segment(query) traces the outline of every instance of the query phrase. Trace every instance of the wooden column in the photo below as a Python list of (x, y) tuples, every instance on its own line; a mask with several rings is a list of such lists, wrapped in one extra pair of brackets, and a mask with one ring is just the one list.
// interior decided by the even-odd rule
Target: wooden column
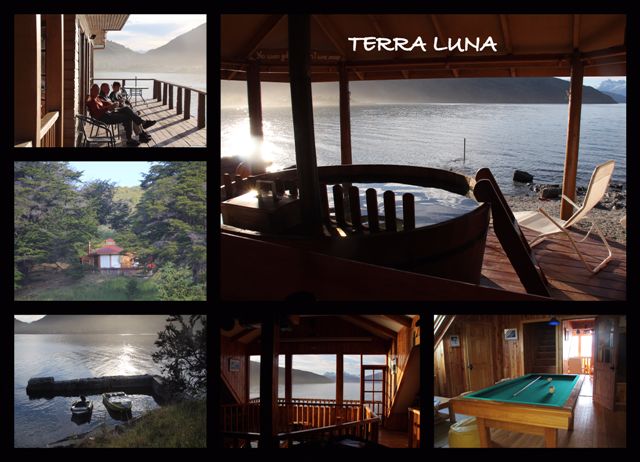
[(292, 398), (292, 354), (286, 354), (285, 357), (285, 400), (289, 403)]
[(259, 446), (262, 448), (273, 448), (277, 446), (277, 442), (275, 438), (277, 433), (278, 409), (277, 403), (278, 387), (278, 357), (277, 348), (279, 340), (279, 322), (276, 316), (272, 314), (267, 314), (263, 319), (261, 333), (261, 354), (260, 377), (260, 435)]
[(168, 103), (169, 109), (173, 109), (173, 90), (174, 86), (173, 85), (169, 85), (169, 94)]
[(296, 156), (296, 163), (298, 176), (303, 228), (310, 234), (320, 234), (321, 230), (322, 213), (314, 135), (313, 111), (310, 72), (310, 15), (288, 15), (289, 72)]
[(186, 88), (184, 90), (185, 94), (184, 95), (184, 104), (183, 119), (186, 120), (190, 119), (191, 99), (191, 93), (190, 89)]
[(340, 76), (339, 88), (340, 122), (341, 144), (341, 164), (346, 165), (352, 164), (351, 132), (350, 119), (350, 97), (348, 73), (344, 62), (341, 62), (339, 70), (339, 78)]
[(250, 132), (251, 136), (261, 139), (263, 138), (262, 107), (261, 104), (261, 87), (259, 71), (259, 63), (253, 60), (249, 65), (247, 72), (247, 87), (248, 103), (250, 127)]
[(40, 122), (42, 117), (40, 107), (41, 79), (41, 22), (40, 15), (28, 14), (16, 14), (14, 20), (14, 144), (30, 141), (34, 147), (40, 147)]
[(63, 23), (64, 19), (62, 14), (46, 14), (47, 42), (46, 74), (47, 78), (46, 99), (46, 112), (58, 111), (59, 117), (55, 127), (55, 147), (63, 147), (63, 127), (64, 122), (63, 118), (64, 100), (64, 27)]
[(178, 115), (182, 114), (183, 110), (183, 102), (182, 97), (183, 91), (182, 87), (177, 87), (177, 97), (176, 108), (176, 112)]
[[(576, 180), (579, 149), (580, 127), (584, 70), (577, 51), (572, 58), (569, 105), (569, 112), (567, 134), (566, 151), (563, 180), (562, 193), (570, 199), (575, 202), (576, 196)], [(563, 199), (561, 202), (561, 219), (567, 219), (573, 214), (574, 210), (570, 203)]]
[(337, 417), (342, 416), (342, 411), (344, 392), (344, 355), (340, 353), (336, 355), (336, 423), (340, 422)]

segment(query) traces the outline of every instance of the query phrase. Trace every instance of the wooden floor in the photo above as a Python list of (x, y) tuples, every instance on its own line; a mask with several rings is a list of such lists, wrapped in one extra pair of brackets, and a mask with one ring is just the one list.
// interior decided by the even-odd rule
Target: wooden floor
[[(626, 247), (620, 243), (609, 242), (613, 252), (613, 258), (605, 268), (595, 275), (587, 270), (571, 246), (567, 236), (559, 235), (547, 239), (533, 248), (536, 259), (548, 279), (552, 298), (560, 300), (626, 300)], [(525, 291), (491, 227), (488, 234), (483, 264), (481, 285), (516, 292), (524, 293)], [(585, 242), (577, 244), (590, 263), (596, 264), (606, 256), (606, 249), (599, 239), (591, 236)], [(579, 241), (585, 236), (576, 231), (571, 231), (572, 236)], [(529, 241), (533, 238), (534, 232), (523, 229)]]
[[(194, 115), (188, 120), (184, 120), (183, 115), (178, 115), (175, 110), (162, 105), (162, 103), (154, 100), (147, 99), (146, 103), (139, 101), (135, 106), (135, 110), (140, 111), (142, 119), (156, 120), (157, 124), (145, 130), (154, 139), (147, 144), (142, 142), (139, 147), (206, 147), (206, 137), (207, 131), (206, 127), (199, 129), (197, 127), (197, 119)], [(126, 147), (126, 138), (124, 129), (120, 125), (120, 142), (117, 147)]]
[[(574, 431), (558, 430), (558, 448), (601, 448), (626, 447), (626, 410), (610, 411), (595, 405), (592, 400), (592, 377), (586, 377), (575, 408)], [(491, 429), (491, 438), (498, 446), (512, 448), (544, 448), (544, 443), (543, 437), (534, 435), (512, 432), (500, 429)], [(447, 437), (449, 425), (447, 420), (436, 425), (435, 432), (435, 447), (448, 447)], [(456, 422), (469, 417), (460, 414), (456, 414)]]
[(384, 446), (391, 448), (408, 448), (408, 435), (406, 432), (387, 430), (383, 428), (379, 428), (379, 438), (378, 443)]

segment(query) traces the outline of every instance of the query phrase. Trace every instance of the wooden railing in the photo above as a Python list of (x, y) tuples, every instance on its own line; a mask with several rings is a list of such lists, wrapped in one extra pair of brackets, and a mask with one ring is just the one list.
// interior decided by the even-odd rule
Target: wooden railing
[(408, 448), (420, 448), (420, 409), (409, 408), (408, 411)]
[[(206, 91), (199, 90), (183, 85), (156, 79), (144, 78), (113, 78), (107, 79), (98, 77), (94, 77), (91, 81), (120, 81), (123, 87), (127, 87), (126, 82), (129, 81), (143, 82), (147, 81), (152, 82), (152, 98), (157, 101), (161, 101), (163, 105), (168, 105), (169, 109), (175, 109), (177, 115), (183, 115), (183, 119), (187, 120), (191, 118), (191, 93), (195, 93), (198, 99), (197, 106), (197, 129), (206, 127)], [(174, 103), (174, 88), (176, 93), (175, 104)]]
[[(288, 447), (304, 442), (314, 440), (324, 440), (337, 436), (351, 436), (368, 441), (378, 442), (380, 417), (367, 407), (363, 407), (355, 400), (343, 405), (343, 419), (336, 419), (336, 407), (335, 400), (310, 400), (311, 405), (302, 399), (296, 399), (296, 404), (288, 403), (284, 400), (279, 400), (279, 406), (277, 437), (280, 447)], [(259, 403), (253, 402), (247, 404), (222, 406), (222, 432), (225, 447), (256, 447), (250, 443), (260, 438), (259, 427)], [(333, 401), (328, 403), (313, 405), (315, 401)]]

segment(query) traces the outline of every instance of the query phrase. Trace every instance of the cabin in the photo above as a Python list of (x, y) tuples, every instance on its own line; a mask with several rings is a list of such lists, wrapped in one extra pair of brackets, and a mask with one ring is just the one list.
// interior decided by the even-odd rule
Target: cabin
[[(416, 315), (278, 315), (229, 317), (223, 321), (220, 333), (220, 392), (219, 425), (220, 446), (235, 448), (269, 447), (273, 448), (314, 447), (420, 447), (420, 318)], [(310, 377), (323, 380), (320, 387)]]
[[(129, 14), (15, 14), (14, 19), (14, 147), (62, 147), (95, 146), (97, 142), (88, 142), (87, 137), (95, 139), (97, 135), (106, 136), (104, 132), (91, 125), (87, 126), (77, 117), (87, 115), (86, 100), (93, 83), (120, 81), (122, 86), (129, 89), (130, 94), (144, 92), (145, 100), (136, 96), (134, 107), (143, 114), (154, 113), (159, 121), (149, 132), (156, 142), (155, 147), (206, 147), (206, 92), (155, 78), (139, 79), (94, 75), (95, 55), (105, 48), (108, 31), (121, 31), (129, 18)], [(117, 138), (113, 132), (115, 147), (124, 146), (124, 130), (119, 130)], [(192, 98), (197, 104), (197, 118), (192, 120), (191, 104)]]
[(124, 249), (118, 246), (114, 240), (109, 238), (107, 239), (102, 247), (92, 250), (90, 243), (87, 255), (81, 256), (81, 264), (88, 265), (94, 267), (103, 273), (110, 273), (125, 274), (131, 271), (137, 271), (139, 265), (135, 260), (135, 255), (130, 252), (124, 252)]
[(437, 448), (460, 447), (567, 447), (575, 448), (608, 447), (626, 447), (627, 329), (625, 315), (577, 315), (434, 315), (434, 441)]
[[(598, 240), (573, 226), (567, 236), (530, 247), (536, 233), (520, 228), (487, 164), (473, 176), (426, 166), (368, 164), (366, 158), (353, 163), (349, 85), (355, 81), (404, 79), (467, 78), (571, 77), (566, 144), (563, 175), (562, 198), (557, 215), (568, 221), (576, 201), (583, 77), (626, 75), (626, 15), (580, 15), (490, 14), (474, 15), (430, 14), (332, 15), (222, 14), (220, 79), (246, 82), (250, 135), (257, 147), (246, 154), (246, 160), (232, 171), (238, 159), (221, 162), (223, 176), (220, 189), (221, 293), (224, 300), (284, 300), (300, 292), (315, 300), (434, 300), (479, 301), (626, 300), (626, 245), (611, 243), (612, 262), (595, 275), (585, 267), (572, 246), (576, 245), (594, 263), (599, 255)], [(268, 171), (259, 147), (264, 138), (261, 82), (282, 82), (290, 85), (296, 166), (278, 171)], [(318, 165), (313, 114), (312, 82), (336, 82), (339, 95), (339, 165)], [(498, 45), (465, 52), (462, 48), (393, 50), (352, 46), (352, 37), (396, 37), (401, 30), (403, 37), (427, 37), (442, 45), (447, 37), (490, 37)], [(437, 189), (456, 205), (451, 215), (434, 222), (430, 207), (418, 200), (425, 188)], [(246, 265), (247, 261), (278, 261), (292, 276), (283, 279), (278, 272), (265, 273), (259, 265)]]

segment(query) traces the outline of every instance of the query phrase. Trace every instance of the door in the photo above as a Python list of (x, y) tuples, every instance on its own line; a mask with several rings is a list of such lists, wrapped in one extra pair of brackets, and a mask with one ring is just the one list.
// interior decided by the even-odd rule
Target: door
[(100, 255), (100, 268), (110, 268), (110, 256), (108, 255)]
[(593, 358), (594, 364), (594, 380), (593, 401), (601, 406), (613, 411), (615, 398), (615, 385), (617, 344), (618, 340), (618, 317), (600, 316), (596, 318), (595, 339), (595, 357)]
[(363, 406), (367, 406), (380, 417), (384, 421), (386, 406), (386, 401), (385, 397), (386, 393), (385, 385), (386, 381), (386, 366), (382, 365), (361, 365), (361, 402)]
[(476, 391), (494, 384), (492, 349), (491, 335), (493, 331), (493, 327), (491, 323), (477, 322), (471, 322), (465, 324), (464, 352), (468, 386), (470, 391)]

